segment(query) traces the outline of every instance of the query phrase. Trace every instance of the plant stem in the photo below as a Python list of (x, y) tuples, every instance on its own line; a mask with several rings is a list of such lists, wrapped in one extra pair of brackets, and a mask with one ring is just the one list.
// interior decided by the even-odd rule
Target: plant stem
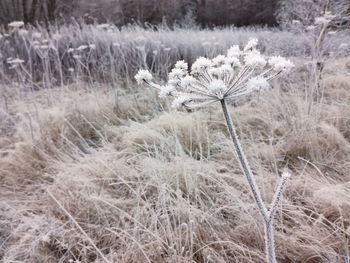
[(266, 254), (267, 262), (270, 263), (277, 263), (275, 253), (274, 235), (273, 218), (270, 218), (270, 220), (264, 222), (265, 224), (265, 236)]
[(280, 200), (282, 191), (286, 181), (281, 182), (281, 183), (275, 198), (274, 207), (271, 212), (268, 212), (266, 207), (262, 199), (257, 185), (253, 174), (250, 168), (242, 148), (231, 117), (228, 111), (227, 106), (225, 99), (221, 99), (221, 103), (223, 111), (229, 132), (231, 136), (238, 159), (242, 170), (247, 180), (254, 199), (257, 205), (265, 226), (265, 235), (266, 255), (268, 263), (276, 263), (274, 239), (273, 217), (275, 211), (275, 207)]
[(225, 99), (222, 99), (221, 102), (222, 107), (226, 121), (229, 132), (233, 141), (235, 150), (238, 157), (241, 168), (247, 180), (249, 185), (255, 201), (264, 220), (267, 221), (268, 219), (268, 213), (266, 207), (263, 202), (258, 188), (254, 177), (244, 153), (242, 148), (231, 117), (228, 111), (227, 106)]

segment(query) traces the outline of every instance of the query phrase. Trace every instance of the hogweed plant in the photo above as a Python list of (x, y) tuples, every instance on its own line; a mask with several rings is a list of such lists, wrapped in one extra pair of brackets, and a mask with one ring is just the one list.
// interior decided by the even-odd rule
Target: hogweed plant
[(252, 194), (264, 223), (265, 231), (265, 238), (267, 263), (276, 263), (274, 236), (274, 231), (273, 222), (278, 206), (281, 201), (283, 192), (285, 188), (287, 180), (290, 176), (289, 172), (283, 172), (279, 182), (271, 204), (269, 209), (263, 200), (255, 179), (243, 150), (233, 122), (228, 110), (227, 101), (239, 99), (244, 96), (266, 90), (270, 87), (269, 81), (281, 74), (288, 71), (294, 66), (292, 62), (282, 57), (278, 56), (267, 57), (262, 55), (257, 49), (258, 39), (251, 39), (242, 50), (238, 45), (232, 46), (227, 52), (226, 56), (220, 55), (212, 59), (200, 57), (194, 62), (190, 71), (187, 63), (179, 60), (169, 74), (169, 79), (167, 85), (158, 85), (152, 81), (153, 78), (150, 72), (146, 70), (141, 70), (136, 74), (135, 78), (139, 84), (146, 84), (153, 88), (158, 89), (160, 97), (171, 96), (174, 98), (172, 106), (176, 108), (181, 107), (192, 108), (203, 107), (216, 102), (220, 102), (226, 122), (228, 130), (233, 142), (235, 151), (237, 155), (241, 168), (248, 182)]

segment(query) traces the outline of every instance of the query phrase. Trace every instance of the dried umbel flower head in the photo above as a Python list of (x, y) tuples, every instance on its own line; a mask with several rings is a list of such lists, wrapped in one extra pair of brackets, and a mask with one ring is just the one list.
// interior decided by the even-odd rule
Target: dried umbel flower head
[(256, 91), (260, 91), (268, 89), (269, 85), (268, 81), (280, 74), (289, 71), (294, 65), (291, 61), (279, 56), (267, 57), (263, 55), (257, 50), (258, 40), (252, 38), (242, 50), (236, 45), (231, 47), (227, 52), (226, 56), (220, 55), (212, 59), (200, 57), (193, 63), (190, 72), (188, 69), (188, 64), (183, 61), (178, 61), (169, 74), (167, 84), (163, 86), (158, 85), (152, 82), (152, 75), (146, 70), (140, 70), (135, 77), (139, 84), (145, 83), (158, 90), (161, 97), (169, 95), (175, 97), (172, 106), (176, 107), (183, 106), (191, 108), (203, 106), (218, 101), (225, 99), (236, 99)]
[(25, 62), (24, 60), (18, 58), (14, 58), (10, 57), (8, 58), (7, 58), (6, 62), (10, 65), (9, 69), (14, 69), (16, 68)]
[(82, 51), (88, 48), (88, 45), (82, 45), (76, 48), (77, 51)]
[(24, 22), (22, 21), (14, 21), (10, 23), (9, 22), (8, 27), (13, 28), (15, 29), (20, 28), (24, 26)]
[(330, 12), (324, 12), (326, 13), (322, 16), (318, 17), (316, 17), (314, 23), (317, 25), (324, 25), (330, 23), (335, 17), (336, 19), (336, 16), (331, 14)]
[(150, 72), (146, 70), (139, 70), (139, 71), (135, 76), (135, 78), (138, 84), (142, 84), (144, 82), (148, 84), (151, 84), (151, 82), (150, 82), (152, 79), (153, 78)]
[(98, 29), (108, 29), (110, 26), (110, 24), (104, 23), (105, 24), (100, 24), (96, 26)]
[(24, 63), (25, 61), (21, 59), (17, 58), (13, 59), (14, 58), (8, 58), (7, 61), (8, 64), (16, 65)]

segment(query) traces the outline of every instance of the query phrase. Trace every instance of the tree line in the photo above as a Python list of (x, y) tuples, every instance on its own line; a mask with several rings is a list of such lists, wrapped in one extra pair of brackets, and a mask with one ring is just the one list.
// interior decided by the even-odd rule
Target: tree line
[[(53, 21), (67, 20), (72, 18), (82, 18), (89, 23), (100, 22), (98, 23), (110, 22), (120, 26), (125, 24), (137, 22), (154, 24), (158, 24), (165, 21), (170, 25), (174, 23), (179, 23), (185, 25), (197, 24), (203, 26), (216, 26), (233, 25), (237, 26), (256, 25), (275, 25), (280, 22), (281, 18), (291, 20), (311, 16), (306, 12), (317, 12), (324, 8), (325, 3), (333, 3), (338, 6), (342, 2), (346, 2), (347, 0), (270, 0), (98, 0), (0, 0), (0, 24), (6, 25), (8, 23), (14, 21), (23, 21), (31, 24), (38, 23), (44, 23), (48, 24)], [(350, 14), (350, 9), (348, 6), (347, 13)]]

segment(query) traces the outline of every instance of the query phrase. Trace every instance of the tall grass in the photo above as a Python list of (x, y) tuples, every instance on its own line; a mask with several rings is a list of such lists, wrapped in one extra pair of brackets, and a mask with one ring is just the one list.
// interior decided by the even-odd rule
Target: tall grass
[[(37, 85), (55, 86), (64, 83), (68, 83), (76, 79), (82, 79), (91, 83), (95, 81), (106, 83), (114, 83), (118, 80), (131, 80), (139, 67), (146, 67), (159, 76), (165, 77), (176, 60), (184, 59), (191, 63), (196, 57), (201, 56), (213, 57), (225, 51), (233, 44), (243, 44), (251, 37), (256, 37), (260, 39), (260, 47), (264, 53), (271, 55), (277, 54), (300, 57), (310, 56), (314, 44), (312, 35), (305, 32), (290, 33), (276, 29), (252, 28), (227, 28), (211, 30), (187, 29), (178, 28), (171, 30), (166, 27), (153, 27), (145, 29), (137, 26), (129, 26), (119, 29), (108, 24), (98, 26), (75, 23), (76, 24), (59, 27), (52, 26), (49, 32), (42, 28), (29, 28), (25, 30), (15, 30), (9, 35), (4, 35), (0, 40), (0, 45), (2, 52), (0, 63), (3, 80), (9, 81), (9, 76), (21, 76), (21, 80), (33, 88)], [(341, 56), (349, 52), (348, 47), (342, 47), (342, 53), (339, 49), (340, 44), (349, 42), (349, 36), (347, 32), (340, 32), (335, 35), (327, 36), (326, 52)], [(6, 61), (10, 57), (23, 59), (24, 61), (19, 70), (9, 70), (9, 65)]]

